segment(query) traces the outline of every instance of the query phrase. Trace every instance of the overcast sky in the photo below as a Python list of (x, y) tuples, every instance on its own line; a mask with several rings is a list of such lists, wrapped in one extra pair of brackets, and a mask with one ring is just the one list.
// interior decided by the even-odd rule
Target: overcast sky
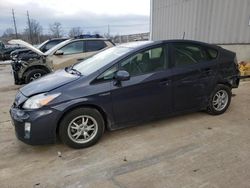
[(28, 9), (31, 19), (37, 20), (42, 25), (44, 34), (49, 32), (49, 24), (57, 21), (62, 24), (66, 36), (71, 27), (79, 27), (83, 28), (84, 32), (91, 32), (98, 31), (102, 34), (108, 31), (108, 25), (110, 25), (110, 34), (128, 34), (144, 32), (149, 32), (150, 0), (36, 0), (38, 1), (30, 0), (0, 0), (0, 35), (8, 28), (13, 27), (13, 23), (11, 11), (12, 7), (15, 11), (18, 32), (22, 32), (26, 25), (27, 19), (26, 12)]

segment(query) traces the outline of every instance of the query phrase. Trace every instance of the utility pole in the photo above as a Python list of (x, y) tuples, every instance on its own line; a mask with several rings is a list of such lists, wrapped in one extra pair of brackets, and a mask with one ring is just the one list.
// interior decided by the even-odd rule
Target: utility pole
[(15, 30), (16, 40), (18, 38), (17, 33), (16, 20), (15, 21), (14, 9), (12, 9), (12, 13), (14, 26)]
[(108, 38), (110, 38), (110, 25), (108, 25)]
[(32, 37), (31, 29), (31, 25), (29, 16), (29, 12), (27, 10), (27, 16), (29, 28), (29, 32), (31, 43), (32, 44), (33, 44)]

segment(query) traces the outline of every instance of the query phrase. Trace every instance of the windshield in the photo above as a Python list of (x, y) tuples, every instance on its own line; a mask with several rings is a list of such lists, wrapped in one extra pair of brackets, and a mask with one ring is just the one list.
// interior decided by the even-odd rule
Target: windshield
[(55, 53), (53, 52), (55, 51), (62, 47), (70, 41), (73, 39), (69, 39), (67, 40), (66, 40), (58, 44), (51, 48), (47, 51), (46, 50), (45, 55), (50, 55), (51, 53)]
[(41, 47), (46, 44), (49, 40), (47, 40), (42, 43), (36, 46), (37, 45), (34, 45), (36, 48), (40, 50)]
[(103, 67), (104, 66), (108, 64), (114, 60), (118, 58), (132, 50), (132, 48), (129, 48), (120, 46), (116, 46), (103, 51), (85, 60), (80, 63), (76, 64), (73, 68), (80, 72), (82, 75), (87, 76)]

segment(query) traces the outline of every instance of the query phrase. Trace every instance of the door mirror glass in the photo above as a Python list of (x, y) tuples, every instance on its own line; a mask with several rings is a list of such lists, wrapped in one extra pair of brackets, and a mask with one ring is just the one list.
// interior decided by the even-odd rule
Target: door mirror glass
[(118, 81), (125, 81), (130, 79), (130, 75), (127, 71), (123, 70), (118, 70), (120, 71), (117, 71), (115, 75), (115, 79)]
[(63, 55), (65, 53), (61, 50), (57, 50), (55, 53), (55, 55)]

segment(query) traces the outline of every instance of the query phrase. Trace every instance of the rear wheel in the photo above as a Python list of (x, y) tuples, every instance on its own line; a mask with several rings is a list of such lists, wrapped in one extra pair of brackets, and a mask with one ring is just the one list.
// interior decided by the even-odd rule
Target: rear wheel
[(90, 108), (78, 108), (68, 113), (62, 120), (59, 126), (59, 135), (62, 142), (71, 147), (76, 148), (83, 148), (91, 146), (95, 144), (101, 137), (104, 131), (104, 121), (102, 116), (99, 112), (98, 110)]
[(32, 81), (33, 81), (45, 75), (46, 74), (48, 73), (44, 70), (42, 69), (31, 69), (33, 70), (29, 70), (26, 74), (25, 78), (25, 82), (26, 84), (31, 82)]
[(209, 103), (207, 108), (207, 112), (210, 114), (214, 115), (218, 115), (222, 114), (226, 111), (229, 106), (231, 101), (231, 97), (232, 93), (231, 92), (231, 88), (227, 86), (220, 84), (218, 85), (217, 85), (215, 89), (211, 95), (210, 98)]

